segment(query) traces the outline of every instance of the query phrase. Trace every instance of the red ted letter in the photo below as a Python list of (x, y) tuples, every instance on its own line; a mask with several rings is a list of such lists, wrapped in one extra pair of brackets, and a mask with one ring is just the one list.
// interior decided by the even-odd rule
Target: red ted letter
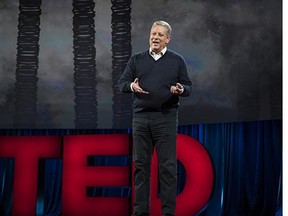
[(13, 197), (12, 215), (35, 215), (36, 213), (37, 185), (38, 171), (38, 160), (41, 158), (45, 158), (60, 157), (60, 144), (61, 142), (60, 137), (46, 136), (17, 136), (15, 137), (0, 137), (0, 157), (9, 158), (14, 158), (15, 160), (14, 176)]
[[(205, 148), (198, 141), (191, 137), (186, 135), (178, 134), (177, 137), (177, 159), (182, 163), (185, 168), (186, 174), (186, 183), (184, 188), (182, 192), (177, 196), (176, 203), (176, 216), (183, 216), (194, 215), (202, 209), (205, 205), (209, 199), (212, 191), (213, 183), (213, 168), (211, 160)], [(155, 151), (152, 159), (151, 180), (151, 207), (150, 211), (152, 216), (161, 216), (161, 200), (157, 197), (158, 185), (158, 166), (157, 157)]]
[(88, 156), (97, 156), (104, 155), (108, 156), (119, 155), (129, 155), (129, 134), (110, 134), (108, 135), (87, 135), (65, 136), (64, 141), (63, 173), (62, 208), (62, 216), (72, 216), (87, 215), (91, 216), (95, 215), (116, 216), (125, 216), (129, 215), (129, 198), (112, 197), (86, 197), (86, 191), (87, 187), (100, 186), (130, 186), (129, 180), (130, 178), (129, 167), (93, 166), (87, 166), (87, 160)]

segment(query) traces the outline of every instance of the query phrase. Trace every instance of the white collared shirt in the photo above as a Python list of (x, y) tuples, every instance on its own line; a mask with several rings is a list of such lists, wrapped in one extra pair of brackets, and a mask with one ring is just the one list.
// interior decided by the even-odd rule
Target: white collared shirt
[(167, 47), (163, 47), (165, 48), (163, 49), (158, 53), (153, 52), (151, 48), (151, 46), (149, 49), (149, 53), (154, 59), (156, 61), (162, 57), (166, 52), (167, 51)]

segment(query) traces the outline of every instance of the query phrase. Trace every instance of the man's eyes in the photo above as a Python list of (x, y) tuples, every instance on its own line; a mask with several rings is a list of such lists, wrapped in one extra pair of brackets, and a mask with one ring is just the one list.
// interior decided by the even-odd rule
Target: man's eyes
[[(165, 35), (161, 34), (158, 34), (158, 36), (163, 37)], [(153, 36), (157, 35), (157, 33), (152, 33)]]

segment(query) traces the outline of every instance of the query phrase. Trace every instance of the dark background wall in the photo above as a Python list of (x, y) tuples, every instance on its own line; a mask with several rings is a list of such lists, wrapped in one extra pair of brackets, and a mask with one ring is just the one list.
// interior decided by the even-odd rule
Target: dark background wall
[[(148, 40), (150, 28), (153, 21), (161, 19), (168, 21), (173, 28), (172, 39), (168, 47), (183, 55), (188, 65), (189, 74), (194, 85), (192, 95), (181, 100), (180, 124), (208, 123), (213, 122), (276, 119), (280, 119), (282, 115), (282, 6), (281, 0), (243, 1), (233, 1), (223, 0), (219, 1), (161, 0), (132, 1), (131, 27), (132, 54), (148, 49)], [(46, 0), (41, 3), (40, 41), (37, 99), (37, 111), (36, 128), (74, 128), (74, 111), (73, 68), (72, 5), (71, 1)], [(17, 48), (18, 0), (0, 0), (0, 128), (13, 128), (14, 94)], [(95, 30), (97, 97), (98, 128), (111, 128), (113, 115), (112, 86), (111, 17), (111, 2), (104, 0), (95, 0)]]

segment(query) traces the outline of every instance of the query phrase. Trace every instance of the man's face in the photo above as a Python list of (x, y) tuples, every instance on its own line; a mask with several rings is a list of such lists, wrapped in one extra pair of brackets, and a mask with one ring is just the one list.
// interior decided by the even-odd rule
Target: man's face
[(150, 44), (150, 46), (153, 52), (158, 53), (169, 43), (170, 39), (170, 38), (167, 34), (167, 29), (165, 26), (157, 25), (153, 25), (151, 29), (149, 42)]

